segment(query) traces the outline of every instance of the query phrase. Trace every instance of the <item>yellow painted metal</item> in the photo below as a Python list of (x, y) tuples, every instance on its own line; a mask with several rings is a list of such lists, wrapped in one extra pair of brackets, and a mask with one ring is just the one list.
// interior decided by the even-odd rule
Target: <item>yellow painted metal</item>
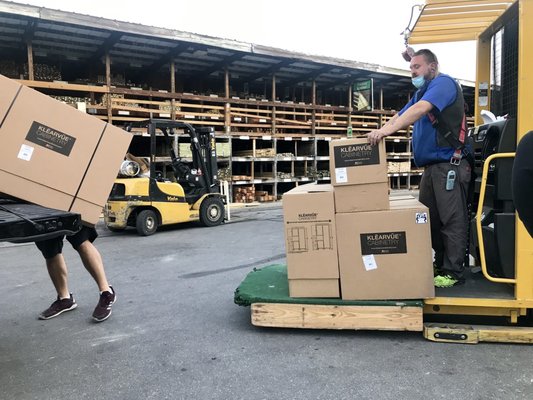
[(464, 13), (475, 13), (478, 15), (484, 14), (482, 15), (485, 16), (489, 10), (491, 15), (500, 11), (505, 11), (508, 6), (504, 3), (499, 3), (495, 4), (483, 5), (458, 6), (454, 6), (450, 4), (441, 5), (437, 4), (433, 5), (426, 5), (426, 7), (423, 14), (428, 15), (457, 13), (461, 14)]
[[(520, 0), (518, 10), (519, 14), (518, 75), (517, 131), (518, 141), (529, 131), (533, 129), (533, 77), (531, 73), (533, 70), (533, 0)], [(516, 298), (521, 299), (533, 299), (533, 240), (528, 233), (519, 219), (517, 217), (516, 226), (516, 256), (515, 261), (516, 277), (520, 284), (516, 288)], [(531, 201), (533, 205), (533, 199)]]
[(457, 19), (450, 18), (444, 21), (433, 21), (426, 19), (423, 21), (418, 21), (416, 25), (417, 32), (420, 28), (428, 26), (450, 26), (461, 25), (465, 27), (470, 27), (470, 26), (478, 28), (486, 27), (487, 18), (473, 17), (465, 17), (463, 18), (455, 18)]
[(454, 35), (453, 34), (447, 35), (432, 35), (428, 34), (430, 35), (418, 36), (416, 40), (409, 40), (409, 44), (436, 43), (458, 42), (471, 40), (472, 34)]
[(445, 307), (443, 306), (462, 308), (476, 307), (490, 309), (498, 309), (496, 308), (508, 309), (533, 308), (533, 299), (525, 300), (518, 300), (510, 298), (509, 299), (495, 298), (482, 298), (460, 297), (437, 297), (430, 299), (425, 299), (424, 304), (431, 307), (436, 306)]
[(473, 315), (487, 317), (510, 317), (512, 308), (485, 307), (477, 305), (475, 306), (458, 306), (440, 305), (437, 307), (425, 304), (423, 311), (424, 315)]
[(533, 343), (533, 328), (529, 327), (503, 326), (487, 326), (459, 324), (447, 325), (431, 323), (426, 323), (424, 326), (424, 337), (429, 340), (440, 342), (457, 343), (476, 344), (480, 342), (511, 343), (521, 343), (526, 344)]
[[(481, 114), (481, 110), (487, 110), (490, 108), (491, 94), (489, 89), (490, 87), (490, 65), (491, 43), (490, 39), (480, 38), (477, 42), (476, 74), (475, 99), (475, 125), (481, 125), (483, 122)], [(486, 97), (486, 102), (482, 106), (480, 102), (480, 85), (486, 85), (485, 91)]]
[[(475, 40), (515, 2), (513, 1), (474, 0), (466, 1), (432, 0), (427, 0), (425, 5), (411, 33), (409, 40), (409, 44), (431, 43), (451, 41), (462, 41)], [(443, 33), (455, 29), (459, 29), (462, 31), (447, 35)], [(431, 25), (439, 29), (428, 31), (426, 28)], [(463, 24), (459, 28), (458, 24)]]
[[(518, 140), (526, 133), (533, 129), (533, 77), (530, 73), (533, 69), (533, 46), (531, 42), (533, 35), (533, 0), (498, 1), (494, 0), (481, 1), (427, 0), (422, 14), (414, 28), (410, 43), (420, 43), (443, 42), (448, 35), (439, 35), (425, 28), (432, 26), (439, 27), (446, 30), (451, 26), (472, 27), (472, 32), (455, 35), (454, 39), (471, 35), (470, 39), (477, 39), (477, 56), (475, 106), (476, 125), (482, 125), (481, 110), (490, 108), (490, 90), (488, 91), (486, 105), (480, 105), (480, 84), (485, 84), (485, 88), (490, 88), (491, 26), (498, 17), (481, 17), (482, 13), (450, 13), (446, 16), (442, 14), (426, 13), (433, 7), (456, 8), (462, 6), (487, 5), (506, 5), (498, 8), (500, 17), (511, 5), (518, 2), (519, 17), (518, 84), (517, 135)], [(512, 283), (515, 288), (515, 299), (464, 298), (440, 297), (425, 300), (424, 313), (433, 314), (450, 314), (508, 316), (513, 322), (520, 316), (526, 315), (528, 309), (533, 309), (533, 241), (521, 222), (517, 219), (516, 238), (515, 279), (505, 279), (490, 277), (487, 271), (482, 239), (479, 241), (483, 273), (489, 280), (500, 283)], [(514, 153), (496, 154), (485, 162), (477, 222), (478, 237), (483, 238), (480, 229), (480, 211), (485, 193), (487, 171), (491, 160), (500, 157), (513, 157)]]
[(485, 196), (488, 172), (490, 164), (494, 159), (501, 158), (511, 158), (515, 156), (515, 153), (497, 153), (491, 155), (484, 161), (480, 193), (476, 218), (476, 224), (478, 239), (478, 243), (480, 254), (481, 267), (484, 276), (490, 281), (498, 283), (510, 283), (515, 284), (517, 279), (503, 278), (496, 278), (489, 275), (486, 265), (485, 251), (482, 228), (482, 219), (484, 200)]
[[(126, 228), (128, 219), (131, 213), (138, 207), (150, 207), (156, 210), (161, 218), (161, 225), (173, 224), (199, 220), (199, 214), (198, 210), (191, 210), (190, 206), (187, 202), (179, 201), (185, 197), (184, 189), (180, 184), (173, 182), (157, 182), (159, 190), (167, 197), (162, 201), (149, 201), (149, 178), (125, 178), (123, 179), (116, 179), (114, 183), (123, 184), (125, 187), (125, 195), (138, 200), (112, 200), (107, 202), (105, 215), (106, 217), (106, 224), (111, 227), (121, 229)], [(113, 221), (108, 220), (108, 216), (113, 217)]]
[[(482, 22), (477, 22), (475, 23), (469, 24), (465, 26), (464, 24), (454, 24), (453, 33), (459, 34), (470, 33), (473, 31), (477, 32), (485, 28), (485, 24)], [(427, 25), (419, 26), (418, 32), (422, 32), (431, 33), (435, 35), (444, 34), (449, 35), (451, 33), (444, 32), (440, 25), (433, 24), (431, 25)]]
[(504, 3), (510, 3), (510, 1), (494, 0), (481, 0), (483, 1), (475, 0), (465, 0), (467, 1), (459, 0), (426, 0), (426, 6), (442, 5), (442, 4), (450, 6), (469, 6), (483, 4), (492, 4), (494, 5)]

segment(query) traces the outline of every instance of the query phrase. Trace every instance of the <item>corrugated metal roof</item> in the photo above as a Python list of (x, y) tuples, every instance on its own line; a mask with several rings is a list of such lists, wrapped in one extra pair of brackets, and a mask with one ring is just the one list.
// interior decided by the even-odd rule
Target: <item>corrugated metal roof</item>
[(255, 44), (201, 35), (175, 30), (113, 20), (10, 2), (0, 0), (0, 56), (19, 54), (19, 58), (24, 59), (27, 41), (31, 40), (36, 62), (41, 58), (54, 58), (58, 60), (71, 60), (103, 62), (105, 54), (109, 52), (114, 66), (154, 69), (168, 68), (171, 60), (175, 62), (176, 72), (186, 77), (221, 76), (226, 68), (233, 74), (232, 79), (244, 81), (269, 80), (274, 73), (278, 82), (294, 85), (309, 85), (314, 78), (318, 86), (325, 85), (331, 88), (337, 85), (346, 87), (350, 82), (368, 78), (371, 73), (386, 90), (388, 82), (403, 82), (406, 89), (410, 88), (409, 71), (373, 64), (294, 52)]

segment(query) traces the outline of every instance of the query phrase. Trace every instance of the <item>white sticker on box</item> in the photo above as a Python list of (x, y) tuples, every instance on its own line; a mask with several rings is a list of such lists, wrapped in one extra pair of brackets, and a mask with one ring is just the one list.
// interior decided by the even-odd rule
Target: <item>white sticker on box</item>
[(377, 269), (377, 264), (375, 258), (373, 254), (369, 254), (371, 255), (363, 255), (362, 257), (363, 261), (366, 271), (374, 270)]
[(26, 161), (30, 161), (34, 150), (34, 147), (26, 145), (27, 144), (22, 144), (18, 154), (18, 158)]
[(418, 224), (424, 224), (428, 223), (428, 218), (427, 213), (423, 212), (421, 213), (416, 213), (415, 218), (415, 222)]
[(348, 182), (347, 173), (347, 168), (345, 167), (341, 168), (335, 168), (335, 172), (336, 180), (337, 183), (346, 183)]

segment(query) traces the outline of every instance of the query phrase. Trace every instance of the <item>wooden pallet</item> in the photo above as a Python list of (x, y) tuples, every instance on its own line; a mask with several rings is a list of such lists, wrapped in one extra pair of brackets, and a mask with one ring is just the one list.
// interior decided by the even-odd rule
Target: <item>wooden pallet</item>
[(296, 304), (272, 303), (252, 303), (251, 308), (251, 316), (252, 324), (256, 326), (287, 328), (372, 330), (415, 331), (423, 331), (423, 311), (422, 307), (384, 306), (324, 305)]

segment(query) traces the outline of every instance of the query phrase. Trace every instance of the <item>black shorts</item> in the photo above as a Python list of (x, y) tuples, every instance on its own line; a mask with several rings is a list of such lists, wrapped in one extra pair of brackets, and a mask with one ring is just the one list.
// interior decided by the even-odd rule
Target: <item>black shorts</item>
[[(40, 241), (35, 242), (36, 245), (42, 253), (45, 259), (50, 259), (57, 255), (62, 253), (63, 244), (63, 240), (65, 236), (61, 236), (56, 238)], [(76, 251), (82, 243), (88, 240), (92, 243), (96, 239), (98, 235), (95, 228), (91, 227), (83, 226), (80, 231), (72, 235), (66, 236), (66, 240), (67, 239)]]

